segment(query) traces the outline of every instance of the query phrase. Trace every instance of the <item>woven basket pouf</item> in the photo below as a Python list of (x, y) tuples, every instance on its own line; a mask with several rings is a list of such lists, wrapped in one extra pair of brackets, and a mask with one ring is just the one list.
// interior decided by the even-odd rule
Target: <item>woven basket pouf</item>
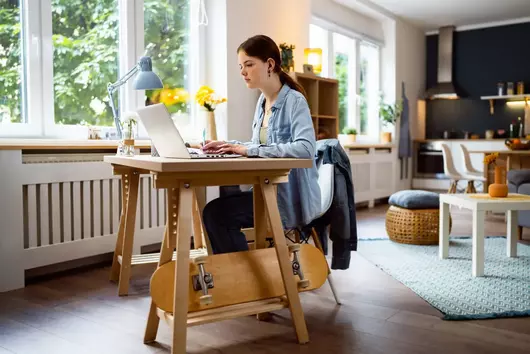
[[(386, 214), (385, 225), (387, 233), (390, 239), (396, 242), (408, 244), (423, 245), (437, 244), (439, 240), (439, 209), (407, 209), (391, 205)], [(449, 233), (452, 225), (451, 218), (449, 218)]]

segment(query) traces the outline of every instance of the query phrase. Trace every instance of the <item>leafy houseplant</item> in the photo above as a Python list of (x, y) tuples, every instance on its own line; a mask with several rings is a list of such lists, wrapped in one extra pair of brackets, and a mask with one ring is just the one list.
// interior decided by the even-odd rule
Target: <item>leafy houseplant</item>
[[(379, 116), (383, 126), (386, 127), (393, 126), (398, 120), (401, 116), (402, 110), (403, 109), (401, 100), (397, 101), (394, 105), (385, 103), (383, 94), (380, 94), (379, 111)], [(382, 132), (382, 143), (390, 143), (392, 139), (391, 132)]]
[(279, 46), (281, 50), (281, 67), (283, 71), (287, 72), (294, 71), (294, 59), (293, 50), (296, 48), (295, 45), (289, 45), (285, 43), (281, 43)]
[(355, 143), (356, 141), (357, 130), (355, 128), (351, 127), (344, 127), (342, 131), (342, 134), (339, 135), (339, 141), (340, 141), (342, 145), (346, 145)]

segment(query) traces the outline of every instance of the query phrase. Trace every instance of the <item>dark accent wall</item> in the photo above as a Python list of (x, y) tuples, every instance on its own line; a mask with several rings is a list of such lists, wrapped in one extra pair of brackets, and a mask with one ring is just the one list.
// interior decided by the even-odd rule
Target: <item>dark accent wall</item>
[[(466, 31), (454, 32), (453, 71), (453, 79), (456, 84), (465, 94), (464, 98), (457, 100), (427, 100), (426, 123), (426, 138), (441, 138), (445, 130), (454, 131), (456, 137), (461, 137), (464, 130), (484, 137), (486, 130), (491, 129), (495, 130), (504, 129), (508, 132), (510, 123), (518, 117), (524, 117), (523, 106), (513, 107), (508, 107), (504, 101), (496, 101), (494, 115), (489, 115), (489, 101), (480, 100), (480, 96), (497, 95), (497, 82), (514, 82), (514, 89), (516, 93), (516, 82), (521, 81), (525, 82), (525, 93), (530, 93), (530, 23), (519, 24)], [(426, 37), (427, 68), (426, 79), (427, 88), (433, 86), (437, 79), (438, 35), (431, 35)]]

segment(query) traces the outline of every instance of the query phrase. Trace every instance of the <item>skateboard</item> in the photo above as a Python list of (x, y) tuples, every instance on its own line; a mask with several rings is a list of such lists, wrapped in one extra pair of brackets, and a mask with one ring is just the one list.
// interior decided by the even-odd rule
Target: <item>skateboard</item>
[[(285, 291), (275, 247), (255, 250), (207, 256), (200, 256), (190, 260), (190, 268), (188, 313), (248, 302), (280, 297), (285, 295)], [(295, 244), (289, 246), (290, 257), (293, 271), (291, 276), (295, 277), (299, 292), (313, 290), (322, 286), (325, 282), (329, 272), (328, 264), (322, 252), (311, 244)], [(171, 261), (158, 268), (151, 277), (150, 286), (152, 300), (160, 310), (172, 313), (174, 298), (173, 294), (175, 277), (175, 261)]]

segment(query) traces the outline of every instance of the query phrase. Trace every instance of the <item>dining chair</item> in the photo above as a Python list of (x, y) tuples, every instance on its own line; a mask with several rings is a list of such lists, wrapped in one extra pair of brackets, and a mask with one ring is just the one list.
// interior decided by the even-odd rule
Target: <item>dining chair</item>
[(458, 193), (458, 183), (460, 180), (469, 182), (468, 183), (464, 193), (476, 193), (476, 189), (474, 185), (474, 181), (479, 181), (484, 182), (485, 178), (479, 175), (466, 173), (461, 173), (456, 169), (453, 156), (451, 150), (447, 144), (441, 144), (442, 148), (443, 157), (444, 163), (444, 174), (448, 176), (452, 180), (449, 188), (448, 193)]

